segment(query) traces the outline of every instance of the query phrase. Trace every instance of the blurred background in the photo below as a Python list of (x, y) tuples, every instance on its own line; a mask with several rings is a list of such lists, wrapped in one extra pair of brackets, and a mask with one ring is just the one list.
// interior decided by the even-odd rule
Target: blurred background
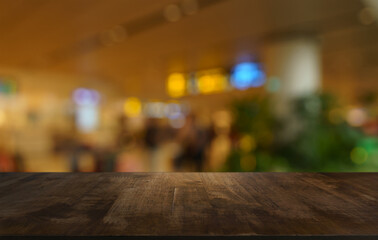
[(159, 171), (378, 171), (378, 0), (69, 0), (0, 0), (0, 171), (51, 172), (79, 171), (83, 172), (102, 171), (138, 172)]

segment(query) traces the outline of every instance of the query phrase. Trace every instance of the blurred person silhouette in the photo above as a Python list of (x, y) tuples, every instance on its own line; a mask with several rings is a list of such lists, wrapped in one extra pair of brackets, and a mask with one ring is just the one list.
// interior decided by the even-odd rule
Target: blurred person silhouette
[(181, 150), (174, 160), (174, 167), (176, 171), (182, 171), (187, 166), (194, 166), (195, 171), (202, 171), (203, 167), (205, 152), (206, 148), (208, 144), (208, 132), (200, 128), (196, 123), (196, 118), (194, 114), (191, 114), (187, 116), (185, 124), (177, 133), (177, 141), (181, 146)]
[(22, 172), (25, 171), (24, 161), (24, 157), (23, 156), (19, 150), (15, 150), (13, 156), (14, 166), (14, 170), (18, 172)]
[(134, 142), (135, 144), (135, 138), (132, 133), (131, 133), (127, 127), (129, 119), (126, 116), (122, 115), (121, 115), (118, 120), (118, 124), (117, 137), (116, 147), (120, 150), (133, 144)]
[[(70, 172), (78, 172), (82, 171), (81, 166), (80, 168), (82, 158), (84, 157), (88, 160), (89, 156), (93, 158), (93, 152), (94, 146), (89, 139), (81, 138), (82, 136), (75, 123), (75, 119), (74, 116), (71, 120), (71, 129), (66, 134), (64, 138), (64, 144), (63, 148), (66, 152), (70, 163)], [(91, 169), (92, 172), (95, 169)], [(89, 170), (84, 170), (87, 171)]]
[(161, 132), (159, 128), (158, 121), (158, 119), (152, 118), (148, 119), (147, 119), (145, 132), (144, 139), (145, 146), (146, 146), (149, 152), (150, 158), (149, 157), (150, 163), (150, 171), (155, 171), (157, 168), (157, 154), (158, 150), (159, 142), (161, 139)]
[[(138, 172), (145, 171), (144, 155), (141, 147), (142, 145), (140, 141), (141, 139), (139, 132), (134, 129), (130, 118), (125, 117), (127, 116), (121, 115), (118, 122), (117, 139), (116, 144), (115, 155), (111, 155), (111, 151), (107, 153), (108, 160), (105, 159), (105, 163), (106, 161), (109, 168), (112, 163), (114, 156), (114, 167), (115, 171), (124, 172)], [(108, 159), (112, 159), (110, 163)]]

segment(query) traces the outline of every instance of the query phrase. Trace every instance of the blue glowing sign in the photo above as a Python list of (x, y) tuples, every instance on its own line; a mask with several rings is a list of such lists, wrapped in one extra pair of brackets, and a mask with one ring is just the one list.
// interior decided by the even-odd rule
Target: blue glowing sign
[(231, 83), (235, 88), (240, 89), (246, 89), (252, 87), (258, 87), (262, 86), (265, 82), (265, 73), (263, 72), (258, 64), (251, 62), (246, 62), (238, 64), (234, 67), (234, 69), (231, 78)]

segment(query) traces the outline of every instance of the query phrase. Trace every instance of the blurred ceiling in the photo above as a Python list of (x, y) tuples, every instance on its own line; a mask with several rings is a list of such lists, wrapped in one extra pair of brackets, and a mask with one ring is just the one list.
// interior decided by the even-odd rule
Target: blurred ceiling
[(257, 59), (264, 44), (275, 39), (298, 34), (313, 34), (322, 39), (324, 55), (330, 58), (338, 53), (348, 51), (371, 55), (378, 54), (378, 30), (376, 24), (365, 23), (362, 15), (365, 7), (361, 0), (187, 0), (17, 0), (0, 0), (0, 66), (6, 67), (43, 70), (53, 72), (75, 74), (88, 78), (93, 78), (109, 81), (124, 90), (126, 94), (131, 93), (141, 96), (160, 97), (165, 88), (162, 82), (171, 71), (188, 71), (220, 66), (228, 67), (240, 60), (251, 58)]

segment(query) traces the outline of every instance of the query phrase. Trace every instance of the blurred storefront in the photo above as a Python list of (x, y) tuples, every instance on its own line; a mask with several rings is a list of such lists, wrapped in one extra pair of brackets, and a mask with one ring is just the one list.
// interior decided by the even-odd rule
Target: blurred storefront
[(17, 0), (0, 2), (0, 29), (3, 33), (0, 38), (0, 171), (194, 171), (378, 171), (378, 165), (378, 44), (377, 10), (374, 1), (344, 0), (265, 1), (229, 0), (99, 1), (93, 2), (85, 0), (49, 1), (42, 0), (37, 2)]

